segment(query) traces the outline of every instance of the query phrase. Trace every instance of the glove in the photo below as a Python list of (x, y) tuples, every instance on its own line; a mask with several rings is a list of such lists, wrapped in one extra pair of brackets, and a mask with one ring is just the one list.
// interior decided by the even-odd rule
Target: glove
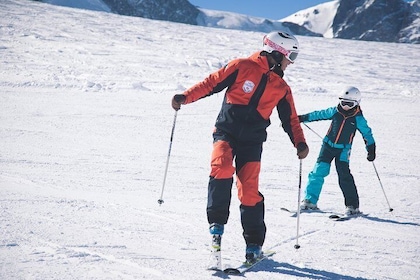
[(376, 147), (375, 143), (373, 144), (372, 144), (366, 147), (368, 153), (367, 158), (368, 161), (374, 161), (376, 157)]
[(308, 120), (308, 116), (306, 115), (298, 115), (299, 120), (300, 122), (304, 122)]
[(172, 106), (174, 110), (178, 111), (181, 107), (182, 103), (183, 105), (186, 99), (186, 96), (182, 94), (177, 94), (173, 96), (172, 101)]
[(299, 159), (305, 159), (309, 152), (309, 148), (305, 142), (300, 142), (299, 144), (298, 142), (297, 149), (297, 154)]

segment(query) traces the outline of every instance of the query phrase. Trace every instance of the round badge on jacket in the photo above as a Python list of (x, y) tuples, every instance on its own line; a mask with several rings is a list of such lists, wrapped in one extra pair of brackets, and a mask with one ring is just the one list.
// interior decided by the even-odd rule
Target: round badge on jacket
[(245, 93), (251, 93), (253, 90), (255, 86), (255, 85), (252, 81), (248, 80), (247, 79), (244, 83), (242, 88)]

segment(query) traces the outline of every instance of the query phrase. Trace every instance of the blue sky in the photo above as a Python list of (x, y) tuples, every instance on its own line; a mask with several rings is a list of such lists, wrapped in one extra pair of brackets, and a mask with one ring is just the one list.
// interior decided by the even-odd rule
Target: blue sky
[(246, 0), (189, 0), (190, 3), (205, 9), (228, 11), (253, 16), (266, 18), (275, 20), (276, 19), (280, 19), (290, 15), (300, 10), (308, 8), (326, 2), (330, 2), (330, 0), (260, 0), (256, 1)]

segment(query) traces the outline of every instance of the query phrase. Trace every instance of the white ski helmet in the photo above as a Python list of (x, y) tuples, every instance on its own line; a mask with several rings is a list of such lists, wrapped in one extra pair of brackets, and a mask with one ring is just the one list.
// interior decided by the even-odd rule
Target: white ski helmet
[(263, 51), (266, 51), (268, 53), (272, 53), (273, 51), (277, 51), (284, 55), (292, 64), (296, 60), (299, 50), (299, 44), (297, 39), (292, 35), (285, 32), (271, 32), (263, 37)]
[(352, 86), (348, 86), (350, 87), (345, 88), (340, 95), (339, 99), (342, 99), (355, 101), (358, 103), (362, 102), (361, 101), (361, 94), (358, 88)]
[(347, 87), (341, 94), (339, 98), (340, 102), (340, 106), (345, 110), (350, 110), (354, 108), (358, 105), (360, 104), (361, 98), (361, 94), (359, 90), (355, 87), (350, 86), (352, 87)]

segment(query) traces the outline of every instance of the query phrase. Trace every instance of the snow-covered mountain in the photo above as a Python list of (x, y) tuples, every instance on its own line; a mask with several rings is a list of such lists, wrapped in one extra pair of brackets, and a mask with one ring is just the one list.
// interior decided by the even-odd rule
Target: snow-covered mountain
[(165, 20), (182, 23), (193, 24), (195, 25), (197, 21), (197, 16), (199, 15), (200, 11), (191, 4), (187, 0), (125, 0), (101, 0), (108, 5), (113, 12), (121, 15), (136, 16), (152, 19)]
[(273, 20), (228, 12), (203, 9), (194, 6), (186, 0), (90, 0), (86, 1), (78, 0), (39, 0), (48, 3), (79, 8), (107, 11), (123, 15), (134, 16), (211, 27), (266, 32), (273, 30), (284, 30), (299, 35), (372, 41), (410, 43), (420, 43), (420, 7), (419, 0), (410, 1), (404, 0), (337, 0), (324, 3), (298, 12), (283, 19)]
[(340, 5), (340, 0), (336, 0), (322, 4), (306, 9), (300, 11), (285, 18), (281, 19), (282, 22), (289, 22), (294, 23), (305, 28), (314, 32), (321, 35), (326, 38), (334, 38), (333, 23), (337, 10)]
[(322, 35), (327, 38), (337, 38), (373, 41), (411, 43), (420, 43), (420, 8), (418, 0), (410, 2), (399, 0), (364, 0), (360, 1), (348, 0), (337, 0), (330, 2), (318, 5), (298, 12), (281, 20), (283, 22), (291, 22), (303, 26), (309, 30)]
[[(420, 26), (414, 22), (419, 18), (419, 0), (408, 3), (401, 0), (399, 1), (395, 0), (391, 1), (387, 0), (362, 1), (360, 2), (352, 0), (341, 0), (333, 23), (334, 37), (349, 39), (357, 39), (369, 41), (400, 42), (413, 42), (420, 43)], [(417, 36), (413, 36), (405, 37), (405, 33), (400, 32), (407, 28), (413, 30), (417, 30)]]

